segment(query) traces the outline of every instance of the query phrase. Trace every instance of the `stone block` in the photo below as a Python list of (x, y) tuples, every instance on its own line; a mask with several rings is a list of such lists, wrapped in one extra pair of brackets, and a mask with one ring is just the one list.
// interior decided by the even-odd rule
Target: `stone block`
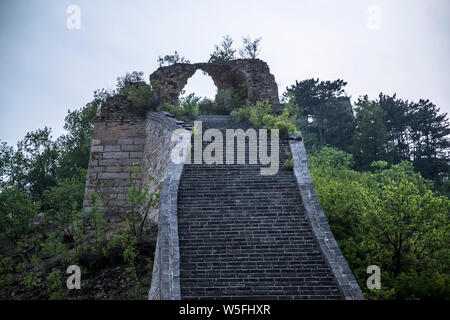
[(110, 173), (98, 173), (98, 179), (117, 179), (122, 180), (127, 179), (130, 177), (130, 173), (114, 173), (108, 172)]
[(118, 173), (123, 172), (123, 167), (121, 166), (110, 166), (106, 167), (106, 172), (111, 173)]
[(114, 146), (109, 145), (107, 146), (105, 146), (104, 149), (105, 152), (108, 152), (121, 151), (120, 145), (112, 145)]
[(91, 147), (91, 152), (102, 152), (104, 151), (103, 146), (98, 145), (94, 145), (92, 146)]
[(113, 165), (117, 165), (119, 164), (119, 160), (117, 159), (106, 159), (104, 160), (99, 160), (99, 165), (106, 166)]
[(143, 145), (122, 145), (121, 147), (121, 151), (130, 151), (139, 152), (143, 150)]
[(117, 144), (122, 145), (133, 144), (133, 138), (120, 138), (122, 139), (118, 139)]
[(130, 152), (130, 156), (128, 156), (132, 159), (142, 159), (143, 157), (143, 152)]
[(108, 159), (112, 159), (110, 158), (117, 159), (125, 159), (129, 158), (129, 153), (127, 152), (104, 152), (103, 154), (103, 158)]

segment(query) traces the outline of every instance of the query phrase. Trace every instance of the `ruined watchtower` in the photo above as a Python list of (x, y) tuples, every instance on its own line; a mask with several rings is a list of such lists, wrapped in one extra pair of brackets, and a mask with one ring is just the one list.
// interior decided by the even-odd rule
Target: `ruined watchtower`
[[(189, 136), (191, 132), (189, 125), (164, 112), (151, 111), (144, 115), (138, 115), (128, 110), (125, 97), (115, 96), (105, 103), (95, 123), (87, 180), (84, 208), (90, 207), (88, 200), (90, 192), (97, 192), (103, 199), (106, 218), (112, 220), (129, 208), (125, 199), (130, 183), (130, 166), (134, 163), (143, 164), (145, 169), (140, 179), (154, 188), (159, 181), (163, 181), (160, 196), (160, 209), (151, 209), (150, 220), (158, 224), (158, 236), (150, 295), (151, 299), (283, 298), (298, 299), (363, 299), (362, 294), (330, 230), (325, 216), (320, 206), (309, 172), (306, 152), (300, 132), (280, 141), (280, 164), (290, 152), (294, 161), (293, 171), (281, 170), (273, 176), (259, 175), (261, 165), (246, 163), (237, 165), (223, 164), (218, 165), (173, 163), (170, 156), (179, 136), (172, 134), (180, 131)], [(218, 89), (238, 88), (246, 83), (246, 98), (253, 102), (268, 99), (275, 114), (281, 110), (276, 82), (266, 63), (257, 59), (240, 59), (232, 61), (213, 63), (177, 64), (160, 68), (149, 76), (159, 92), (159, 103), (177, 103), (179, 94), (196, 70), (201, 70), (210, 75)], [(198, 116), (205, 129), (214, 128), (223, 133), (228, 128), (248, 129), (250, 125), (238, 123), (229, 116)], [(148, 181), (149, 175), (156, 179)]]

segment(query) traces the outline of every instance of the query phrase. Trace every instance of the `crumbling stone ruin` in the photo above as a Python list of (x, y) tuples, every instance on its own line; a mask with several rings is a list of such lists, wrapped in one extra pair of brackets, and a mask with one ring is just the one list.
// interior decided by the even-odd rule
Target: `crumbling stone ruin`
[[(339, 249), (320, 206), (309, 172), (306, 152), (300, 133), (280, 139), (280, 164), (284, 162), (289, 152), (294, 160), (293, 172), (281, 168), (276, 175), (264, 176), (260, 174), (261, 164), (249, 164), (247, 159), (244, 164), (204, 164), (174, 163), (169, 156), (178, 140), (175, 131), (191, 137), (191, 125), (180, 121), (166, 112), (150, 111), (145, 115), (138, 115), (129, 110), (123, 96), (111, 97), (104, 105), (95, 123), (87, 180), (84, 209), (89, 208), (89, 195), (94, 191), (103, 198), (105, 215), (108, 220), (113, 220), (129, 209), (125, 199), (130, 183), (130, 168), (134, 162), (143, 165), (145, 169), (141, 177), (142, 184), (149, 183), (153, 189), (159, 181), (163, 181), (160, 196), (160, 208), (150, 211), (150, 220), (158, 226), (158, 237), (155, 254), (153, 275), (149, 299), (363, 299), (360, 288)], [(251, 101), (268, 99), (272, 104), (274, 113), (279, 113), (283, 106), (279, 101), (276, 82), (266, 63), (257, 59), (240, 59), (217, 63), (177, 64), (160, 68), (150, 75), (150, 79), (158, 89), (160, 105), (165, 102), (174, 103), (190, 77), (199, 69), (210, 75), (218, 89), (238, 88), (247, 82), (247, 98)], [(203, 122), (203, 130), (214, 128), (222, 132), (228, 129), (249, 129), (250, 125), (236, 122), (231, 116), (202, 115), (196, 119)], [(148, 176), (157, 178), (150, 182)]]

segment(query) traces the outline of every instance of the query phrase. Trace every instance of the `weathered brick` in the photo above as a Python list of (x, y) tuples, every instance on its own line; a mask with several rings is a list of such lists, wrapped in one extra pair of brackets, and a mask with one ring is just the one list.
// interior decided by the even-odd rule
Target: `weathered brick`
[(143, 151), (143, 145), (122, 145), (121, 147), (121, 151)]
[(108, 159), (108, 158), (121, 159), (125, 159), (129, 158), (129, 153), (127, 152), (104, 152), (103, 154), (103, 158)]
[(98, 173), (98, 179), (127, 179), (130, 177), (130, 173)]
[(117, 165), (119, 164), (119, 160), (117, 159), (106, 159), (104, 160), (99, 160), (99, 165), (106, 166), (113, 165)]
[(106, 172), (113, 173), (118, 173), (123, 171), (123, 167), (119, 166), (110, 166), (106, 167)]
[(119, 164), (121, 165), (130, 167), (136, 164), (139, 164), (143, 161), (139, 161), (138, 159), (119, 159)]
[(121, 138), (123, 139), (118, 139), (117, 144), (120, 145), (124, 145), (133, 144), (133, 138)]
[(110, 152), (121, 151), (120, 145), (114, 145), (112, 146), (108, 145), (104, 147), (104, 151), (106, 152)]
[(129, 157), (133, 159), (142, 159), (143, 157), (143, 152), (130, 152), (130, 156)]
[(139, 144), (142, 145), (145, 143), (145, 139), (143, 138), (134, 138), (134, 142), (132, 143), (139, 145)]
[(102, 152), (104, 151), (103, 146), (98, 145), (94, 145), (92, 146), (91, 147), (91, 152)]

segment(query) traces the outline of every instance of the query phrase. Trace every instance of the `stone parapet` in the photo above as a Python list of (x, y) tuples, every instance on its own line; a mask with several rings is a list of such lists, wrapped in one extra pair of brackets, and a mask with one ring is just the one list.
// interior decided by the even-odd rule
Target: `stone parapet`
[(339, 288), (344, 298), (348, 300), (362, 300), (364, 297), (354, 276), (339, 248), (337, 243), (330, 229), (325, 215), (321, 206), (311, 178), (309, 170), (306, 150), (300, 133), (299, 132), (291, 136), (290, 143), (290, 147), (294, 163), (293, 171), (296, 178), (300, 194), (309, 220), (314, 234), (319, 244), (322, 254), (330, 267)]

